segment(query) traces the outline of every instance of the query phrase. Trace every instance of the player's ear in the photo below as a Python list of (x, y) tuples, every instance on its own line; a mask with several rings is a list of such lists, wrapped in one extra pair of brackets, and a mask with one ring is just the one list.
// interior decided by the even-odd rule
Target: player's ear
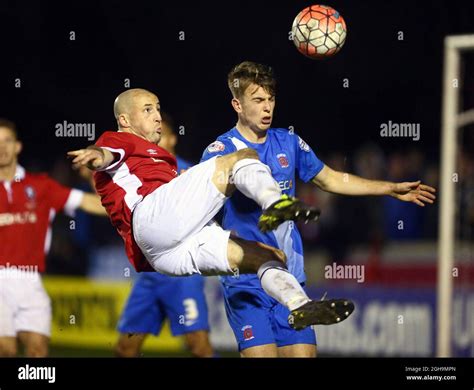
[(120, 114), (118, 118), (118, 122), (120, 127), (124, 127), (126, 128), (130, 127), (130, 125), (127, 116), (124, 114)]
[(233, 98), (231, 102), (232, 105), (235, 111), (238, 113), (242, 112), (242, 109), (240, 101), (236, 98)]
[(15, 151), (17, 155), (20, 154), (23, 148), (23, 144), (19, 141), (16, 141)]

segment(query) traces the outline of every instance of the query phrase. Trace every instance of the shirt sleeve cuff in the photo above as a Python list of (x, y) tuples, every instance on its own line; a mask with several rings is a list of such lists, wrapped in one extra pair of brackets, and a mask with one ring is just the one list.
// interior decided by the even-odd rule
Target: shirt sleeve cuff
[(74, 217), (76, 209), (81, 205), (84, 196), (84, 192), (76, 189), (72, 189), (64, 207), (64, 213), (70, 217)]
[(110, 171), (117, 167), (117, 166), (123, 162), (123, 159), (125, 155), (125, 151), (122, 149), (118, 149), (102, 146), (100, 147), (104, 149), (105, 149), (111, 152), (111, 153), (115, 153), (120, 155), (120, 157), (118, 160), (107, 167), (103, 169), (99, 169), (96, 171)]

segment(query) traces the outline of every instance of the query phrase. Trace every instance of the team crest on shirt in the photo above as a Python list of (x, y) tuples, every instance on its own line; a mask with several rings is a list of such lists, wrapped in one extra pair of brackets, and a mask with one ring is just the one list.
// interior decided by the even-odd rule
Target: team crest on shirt
[(151, 155), (156, 155), (158, 154), (157, 150), (153, 149), (147, 149), (147, 152)]
[(281, 154), (277, 154), (277, 158), (279, 163), (282, 168), (286, 168), (289, 167), (289, 163), (286, 154), (282, 153)]
[(36, 190), (31, 186), (26, 186), (24, 190), (25, 191), (25, 195), (27, 200), (26, 204), (25, 204), (27, 208), (32, 209), (36, 207)]
[(241, 329), (243, 332), (244, 341), (248, 341), (252, 339), (254, 339), (253, 330), (251, 325), (246, 325)]
[(207, 149), (209, 153), (212, 153), (225, 150), (225, 146), (222, 142), (218, 141), (215, 141), (209, 145)]
[(310, 151), (310, 147), (309, 146), (302, 138), (298, 136), (299, 141), (299, 145), (300, 149), (304, 150), (302, 151), (308, 152)]

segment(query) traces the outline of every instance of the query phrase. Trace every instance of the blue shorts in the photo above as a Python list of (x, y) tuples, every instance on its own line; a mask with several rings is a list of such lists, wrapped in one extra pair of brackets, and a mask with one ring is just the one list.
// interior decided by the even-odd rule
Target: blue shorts
[(146, 333), (158, 335), (166, 318), (170, 320), (171, 331), (174, 336), (201, 330), (209, 331), (208, 310), (204, 293), (204, 278), (200, 275), (185, 277), (171, 277), (156, 273), (141, 273), (134, 285), (118, 324), (119, 333)]
[(252, 347), (268, 344), (275, 344), (279, 347), (298, 344), (309, 344), (316, 345), (316, 338), (315, 333), (311, 326), (300, 331), (296, 331), (289, 326), (288, 321), (289, 310), (274, 299), (266, 294), (264, 290), (260, 288), (242, 288), (224, 285), (224, 293), (225, 307), (228, 320), (238, 343), (239, 351)]

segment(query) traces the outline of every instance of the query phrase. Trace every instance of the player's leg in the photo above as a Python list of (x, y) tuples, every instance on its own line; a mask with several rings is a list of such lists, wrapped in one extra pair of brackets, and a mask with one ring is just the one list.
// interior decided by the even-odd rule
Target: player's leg
[(156, 274), (141, 273), (138, 277), (134, 284), (118, 322), (117, 328), (120, 334), (114, 349), (115, 356), (120, 357), (139, 357), (144, 340), (148, 334), (158, 334), (164, 320), (164, 314), (157, 301), (157, 292), (160, 288), (160, 279), (166, 277)]
[(277, 348), (276, 344), (267, 344), (265, 345), (261, 345), (245, 349), (240, 352), (240, 356), (244, 358), (257, 358), (262, 357), (266, 358), (279, 357)]
[(141, 349), (146, 338), (148, 334), (140, 333), (135, 334), (131, 333), (121, 333), (114, 349), (114, 353), (116, 357), (121, 357), (125, 358), (130, 357), (139, 357)]
[(255, 273), (259, 276), (262, 287), (266, 293), (291, 310), (298, 308), (310, 301), (310, 299), (296, 279), (286, 268), (286, 257), (283, 251), (265, 244), (234, 237), (228, 241), (228, 246), (227, 255), (230, 268), (239, 273)]
[(259, 243), (232, 237), (228, 242), (227, 256), (229, 265), (231, 269), (237, 270), (241, 273), (257, 273), (264, 291), (281, 304), (290, 310), (288, 321), (293, 329), (300, 330), (310, 325), (321, 324), (327, 325), (340, 322), (349, 317), (354, 309), (354, 304), (346, 299), (341, 299), (325, 301), (314, 301), (309, 298), (297, 280), (286, 268), (284, 254), (281, 250)]
[(43, 334), (38, 333), (29, 331), (19, 331), (18, 334), (18, 338), (20, 342), (24, 347), (24, 352), (26, 357), (48, 357), (48, 351), (49, 337)]
[(272, 317), (272, 321), (279, 357), (316, 357), (316, 337), (314, 329), (312, 327), (308, 327), (302, 330), (296, 330), (292, 328), (288, 322), (288, 319), (290, 312), (287, 308), (280, 304), (273, 305)]
[(194, 357), (204, 358), (207, 357), (213, 357), (214, 355), (213, 349), (210, 343), (209, 336), (209, 332), (205, 330), (201, 330), (188, 333), (184, 335), (185, 339), (186, 347)]
[(44, 288), (39, 274), (26, 274), (14, 281), (17, 290), (14, 294), (14, 299), (18, 302), (19, 308), (16, 313), (14, 319), (14, 325), (19, 342), (24, 346), (24, 352), (27, 357), (46, 357), (48, 354), (48, 346), (51, 333), (51, 326), (52, 316), (51, 301)]
[(15, 337), (0, 337), (0, 357), (14, 357), (18, 354), (17, 347), (17, 338)]
[(264, 209), (281, 198), (281, 190), (278, 184), (274, 179), (271, 174), (270, 168), (259, 160), (258, 154), (254, 149), (246, 148), (230, 154), (216, 158), (215, 163), (215, 168), (212, 181), (219, 191), (229, 197), (234, 189), (237, 188), (245, 195), (254, 200)]
[(232, 191), (236, 188), (246, 196), (252, 199), (264, 210), (258, 225), (262, 231), (269, 231), (277, 228), (283, 221), (290, 220), (304, 220), (305, 222), (318, 220), (320, 211), (316, 209), (309, 207), (297, 199), (286, 195), (282, 195), (280, 187), (273, 177), (270, 168), (259, 160), (258, 154), (254, 149), (247, 148), (215, 159), (215, 170), (212, 178), (212, 182), (221, 193), (227, 196), (231, 195)]
[(204, 279), (201, 275), (194, 275), (192, 276), (180, 278), (176, 277), (166, 277), (169, 281), (162, 291), (162, 295), (160, 299), (161, 304), (170, 322), (171, 333), (175, 336), (184, 335), (186, 347), (194, 357), (213, 357), (214, 352), (210, 343), (209, 335), (208, 309), (204, 291), (205, 284)]
[(317, 349), (316, 345), (306, 344), (295, 344), (293, 345), (289, 345), (278, 348), (278, 357), (286, 357), (290, 358), (297, 357), (313, 357), (313, 358), (317, 356)]
[(14, 313), (15, 309), (11, 298), (11, 294), (8, 293), (10, 289), (8, 279), (2, 277), (0, 287), (0, 357), (12, 357), (16, 356), (18, 352), (17, 347), (17, 337), (14, 325)]
[[(192, 263), (179, 266), (175, 264), (171, 269), (161, 261), (164, 254), (169, 254), (186, 241), (195, 239), (195, 235), (208, 225), (225, 203), (226, 197), (232, 190), (231, 176), (236, 184), (237, 188), (260, 203), (264, 207), (270, 206), (277, 200), (282, 201), (280, 188), (271, 175), (269, 168), (258, 160), (248, 156), (255, 156), (256, 152), (250, 149), (244, 149), (232, 154), (220, 157), (216, 157), (195, 166), (168, 183), (163, 185), (147, 196), (135, 208), (132, 219), (134, 239), (143, 253), (156, 271), (175, 276), (189, 275), (199, 273)], [(285, 219), (297, 218), (300, 209), (291, 208), (296, 204), (293, 200), (285, 200), (285, 209), (291, 209), (288, 214), (277, 218), (277, 223), (281, 223)], [(171, 263), (176, 263), (180, 259), (170, 257)]]

